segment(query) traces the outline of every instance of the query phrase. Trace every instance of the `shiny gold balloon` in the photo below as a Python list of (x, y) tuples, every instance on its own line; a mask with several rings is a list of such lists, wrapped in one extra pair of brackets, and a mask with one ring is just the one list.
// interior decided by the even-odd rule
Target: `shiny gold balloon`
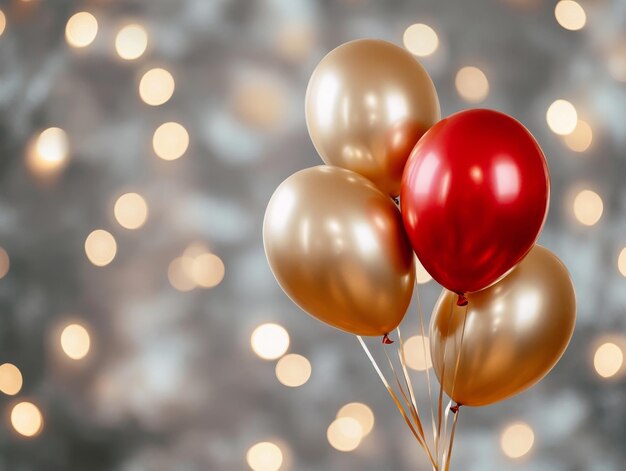
[(393, 330), (400, 323), (410, 303), (415, 277), (413, 254), (404, 230), (400, 213), (391, 199), (378, 190), (370, 181), (352, 171), (330, 166), (318, 166), (297, 172), (280, 185), (269, 202), (264, 219), (263, 236), (266, 255), (273, 273), (282, 288), (296, 304), (316, 318), (342, 330), (359, 335), (383, 335)]
[(399, 194), (400, 182), (405, 164), (414, 146), (422, 135), (440, 118), (440, 108), (435, 88), (429, 76), (421, 64), (407, 51), (390, 43), (380, 40), (363, 39), (346, 43), (330, 52), (317, 66), (309, 82), (305, 101), (307, 125), (312, 141), (325, 163), (353, 170), (372, 180), (384, 193), (394, 196)]
[(460, 404), (468, 406), (483, 406), (508, 398), (536, 384), (554, 367), (566, 349), (574, 329), (576, 313), (575, 293), (568, 271), (556, 256), (543, 247), (536, 245), (520, 264), (505, 277), (491, 287), (467, 295), (469, 303), (465, 308), (456, 305), (457, 294), (444, 290), (433, 312), (430, 329), (431, 354), (437, 375), (447, 394)]

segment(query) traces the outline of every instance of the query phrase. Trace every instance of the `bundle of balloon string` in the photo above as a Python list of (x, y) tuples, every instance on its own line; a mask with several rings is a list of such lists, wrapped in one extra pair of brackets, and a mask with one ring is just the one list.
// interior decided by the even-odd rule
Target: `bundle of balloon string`
[[(563, 263), (548, 249), (535, 244), (549, 211), (550, 176), (545, 156), (532, 134), (516, 119), (498, 111), (482, 109), (465, 110), (441, 119), (437, 92), (426, 70), (410, 53), (390, 43), (373, 39), (348, 42), (329, 53), (314, 70), (305, 96), (306, 120), (310, 136), (325, 165), (304, 169), (287, 178), (275, 191), (266, 209), (263, 230), (264, 248), (272, 271), (282, 289), (300, 308), (327, 324), (356, 335), (372, 365), (434, 470), (449, 470), (460, 407), (488, 405), (503, 400), (534, 386), (555, 366), (569, 344), (575, 324), (576, 306), (574, 287)], [(416, 291), (424, 359), (428, 357), (424, 317), (415, 283), (416, 257), (431, 277), (444, 287), (431, 316), (428, 336), (433, 367), (440, 385), (435, 402), (430, 371), (426, 370), (432, 437), (417, 406), (417, 398), (407, 369), (406, 352), (399, 326)], [(365, 341), (366, 336), (382, 337), (382, 350), (393, 380), (389, 381)]]

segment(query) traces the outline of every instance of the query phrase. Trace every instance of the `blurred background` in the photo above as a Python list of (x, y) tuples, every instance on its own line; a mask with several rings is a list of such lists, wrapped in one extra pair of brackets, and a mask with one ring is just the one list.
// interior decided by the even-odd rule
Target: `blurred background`
[[(366, 37), (386, 39), (409, 49), (426, 67), (437, 86), (444, 116), (468, 107), (490, 107), (516, 116), (533, 132), (546, 153), (552, 176), (552, 206), (540, 242), (560, 256), (573, 275), (579, 302), (577, 329), (568, 351), (553, 372), (534, 389), (498, 405), (462, 411), (452, 468), (467, 470), (626, 470), (626, 340), (626, 2), (622, 0), (481, 0), (463, 3), (450, 0), (127, 0), (5, 0), (0, 3), (0, 317), (0, 470), (111, 470), (134, 471), (189, 470), (339, 470), (370, 471), (428, 469), (426, 459), (402, 421), (355, 339), (309, 318), (287, 299), (272, 277), (263, 253), (261, 227), (265, 206), (277, 185), (296, 170), (322, 163), (308, 138), (304, 120), (304, 92), (313, 68), (326, 52), (346, 41)], [(427, 401), (424, 369), (430, 366), (414, 339), (408, 342), (419, 401)], [(422, 272), (419, 278), (423, 306), (428, 316), (441, 289)], [(402, 325), (406, 338), (419, 334), (415, 304)], [(343, 434), (337, 418), (358, 423), (357, 433)]]

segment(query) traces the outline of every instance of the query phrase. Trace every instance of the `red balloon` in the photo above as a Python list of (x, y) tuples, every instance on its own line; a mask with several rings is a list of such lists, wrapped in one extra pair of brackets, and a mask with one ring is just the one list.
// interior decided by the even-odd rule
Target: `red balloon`
[(448, 289), (460, 294), (481, 290), (492, 284), (514, 267), (532, 248), (544, 223), (548, 210), (550, 179), (546, 161), (541, 149), (529, 131), (515, 119), (505, 114), (491, 110), (478, 109), (459, 112), (437, 123), (417, 143), (404, 170), (400, 195), (404, 224), (416, 254), (425, 268), (435, 280)]

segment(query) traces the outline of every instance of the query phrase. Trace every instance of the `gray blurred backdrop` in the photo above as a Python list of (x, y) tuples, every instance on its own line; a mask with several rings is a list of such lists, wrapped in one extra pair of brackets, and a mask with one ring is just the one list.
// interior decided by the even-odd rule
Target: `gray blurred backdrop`
[[(496, 406), (462, 411), (453, 464), (458, 470), (626, 470), (626, 382), (620, 373), (604, 380), (594, 369), (594, 349), (607, 338), (619, 339), (625, 329), (626, 281), (618, 269), (618, 257), (626, 242), (626, 3), (622, 0), (584, 0), (588, 23), (579, 31), (568, 31), (555, 20), (553, 1), (537, 0), (387, 0), (29, 0), (0, 1), (6, 24), (0, 38), (0, 242), (11, 263), (0, 283), (0, 362), (16, 365), (24, 380), (19, 393), (0, 397), (0, 470), (91, 470), (156, 471), (167, 470), (246, 470), (246, 451), (257, 442), (272, 441), (283, 450), (283, 470), (427, 470), (427, 461), (398, 415), (355, 339), (309, 318), (288, 300), (272, 277), (263, 253), (261, 226), (265, 207), (275, 187), (294, 171), (321, 163), (307, 135), (302, 100), (311, 71), (326, 52), (346, 41), (363, 37), (383, 38), (402, 46), (404, 30), (415, 22), (429, 24), (439, 36), (438, 49), (422, 60), (436, 84), (444, 116), (477, 105), (513, 114), (533, 132), (546, 153), (552, 176), (551, 209), (540, 241), (563, 259), (573, 275), (579, 302), (577, 329), (570, 347), (556, 369), (536, 388)], [(302, 354), (312, 362), (311, 379), (300, 388), (286, 388), (275, 378), (275, 362), (260, 359), (249, 345), (253, 329), (266, 321), (281, 324), (290, 334), (289, 352)], [(345, 454), (330, 447), (325, 432), (341, 406), (354, 400), (368, 404), (377, 416), (374, 430), (355, 451)], [(170, 263), (192, 245), (218, 255), (226, 265), (223, 282), (211, 289), (173, 287)], [(575, 152), (547, 126), (546, 110), (557, 99), (569, 100), (593, 131), (593, 142), (584, 152)], [(54, 171), (41, 171), (27, 159), (34, 138), (51, 126), (67, 132), (67, 160)], [(154, 130), (167, 120), (181, 123), (189, 133), (189, 148), (173, 162), (157, 158), (151, 144)], [(142, 74), (155, 66), (169, 70), (176, 84), (172, 97), (160, 106), (148, 106), (137, 93)], [(127, 191), (142, 194), (149, 208), (147, 222), (137, 230), (122, 229), (112, 214), (116, 198)], [(533, 449), (519, 461), (506, 458), (500, 446), (501, 430), (516, 420), (529, 424), (536, 434)], [(464, 100), (454, 85), (457, 72), (463, 65), (480, 67), (489, 81), (489, 94), (478, 105)], [(148, 36), (147, 51), (134, 60), (122, 60), (115, 52), (117, 30), (129, 23), (142, 24)], [(93, 42), (84, 48), (71, 47), (65, 37), (67, 19), (83, 9), (98, 18), (98, 32)], [(92, 345), (85, 358), (75, 361), (62, 353), (59, 330), (72, 321), (87, 327)], [(11, 421), (11, 408), (19, 401), (33, 402), (43, 414), (44, 428), (30, 439), (17, 433)], [(96, 228), (113, 234), (118, 250), (112, 263), (96, 267), (85, 254), (85, 239)], [(572, 201), (580, 189), (594, 190), (603, 200), (602, 217), (589, 227), (576, 220)], [(420, 286), (428, 316), (441, 288), (432, 281)], [(403, 327), (406, 335), (418, 334), (415, 306), (411, 308)], [(424, 375), (415, 375), (421, 400), (425, 400)]]

